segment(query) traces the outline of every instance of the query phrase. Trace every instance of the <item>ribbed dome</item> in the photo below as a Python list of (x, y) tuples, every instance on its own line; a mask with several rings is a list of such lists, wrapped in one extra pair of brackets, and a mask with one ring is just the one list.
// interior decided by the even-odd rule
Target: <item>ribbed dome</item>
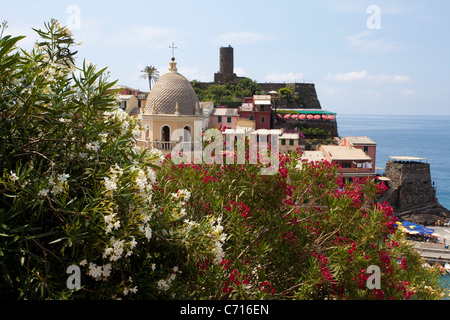
[[(180, 115), (194, 115), (196, 110), (196, 106), (198, 102), (197, 96), (190, 82), (183, 76), (176, 71), (176, 62), (171, 62), (170, 72), (160, 77), (155, 84), (148, 95), (144, 113), (165, 114), (174, 114), (178, 111)], [(175, 109), (178, 102), (178, 110)]]

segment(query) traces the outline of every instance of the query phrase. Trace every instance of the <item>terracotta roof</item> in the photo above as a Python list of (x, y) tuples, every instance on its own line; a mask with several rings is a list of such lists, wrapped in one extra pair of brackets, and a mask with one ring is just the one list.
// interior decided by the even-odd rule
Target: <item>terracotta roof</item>
[(351, 147), (343, 146), (335, 146), (325, 145), (321, 146), (325, 152), (329, 155), (332, 160), (339, 161), (349, 160), (352, 161), (368, 161), (372, 160), (363, 150)]

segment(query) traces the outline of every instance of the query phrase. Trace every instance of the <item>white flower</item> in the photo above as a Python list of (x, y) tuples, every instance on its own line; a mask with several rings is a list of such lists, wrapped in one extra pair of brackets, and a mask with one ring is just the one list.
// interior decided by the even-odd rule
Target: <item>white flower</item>
[(87, 264), (87, 260), (86, 259), (82, 260), (79, 264), (81, 266), (85, 266)]
[(103, 134), (99, 134), (99, 136), (101, 140), (102, 143), (106, 143), (108, 135), (107, 133), (101, 133)]
[(177, 199), (182, 198), (182, 200), (186, 202), (187, 201), (189, 200), (191, 194), (188, 190), (184, 189), (181, 189), (176, 192), (178, 193), (172, 193), (172, 196)]
[(156, 269), (156, 265), (154, 262), (151, 266), (152, 270), (154, 271)]
[(38, 194), (39, 197), (46, 197), (48, 195), (49, 191), (48, 189), (44, 188), (45, 189), (41, 189)]
[(62, 174), (58, 174), (57, 178), (61, 184), (62, 183), (63, 183), (67, 181), (67, 179), (71, 176), (68, 174), (64, 174), (64, 173)]
[(164, 279), (162, 279), (157, 282), (158, 289), (165, 291), (167, 291), (169, 289), (169, 285), (167, 283)]
[(115, 180), (116, 179), (108, 178), (110, 177), (106, 177), (104, 178), (105, 182), (105, 188), (109, 191), (116, 190), (117, 188), (117, 184)]
[(63, 190), (63, 185), (61, 184), (56, 184), (58, 185), (54, 185), (51, 192), (56, 195), (62, 192)]
[(89, 275), (95, 279), (98, 280), (99, 276), (100, 278), (102, 274), (102, 267), (97, 265), (93, 263), (89, 263), (89, 270), (88, 275)]
[(113, 175), (116, 176), (116, 175), (121, 176), (123, 173), (123, 169), (118, 166), (118, 164), (114, 164), (114, 165), (110, 167), (110, 170)]
[(116, 216), (116, 213), (113, 213), (109, 215), (104, 217), (106, 223), (110, 223), (114, 221), (114, 217)]
[(215, 254), (216, 255), (213, 261), (217, 266), (223, 259), (225, 255), (224, 251), (223, 253), (222, 245), (220, 242), (216, 242), (215, 245), (215, 249), (214, 247), (213, 251)]
[(132, 131), (132, 133), (134, 137), (139, 137), (141, 134), (141, 130), (139, 126), (140, 125), (138, 125), (134, 127)]
[(13, 171), (10, 171), (10, 179), (13, 183), (14, 182), (20, 179), (18, 177)]
[(157, 165), (161, 165), (161, 164), (164, 160), (164, 156), (161, 150), (154, 148), (152, 148), (148, 150), (148, 152), (150, 155), (155, 157), (155, 164)]
[(105, 278), (109, 277), (111, 273), (111, 264), (109, 263), (103, 266), (102, 276)]
[(146, 187), (147, 183), (147, 179), (143, 170), (141, 168), (138, 172), (138, 174), (135, 181), (138, 187), (140, 188), (140, 192), (144, 192), (144, 190)]
[(153, 202), (152, 201), (153, 194), (150, 193), (145, 196), (147, 202), (149, 203)]
[(86, 144), (86, 148), (89, 150), (96, 152), (99, 150), (100, 146), (99, 142), (98, 141), (94, 141), (96, 142), (88, 143)]
[(152, 235), (152, 230), (151, 228), (147, 226), (145, 229), (145, 237), (149, 240), (151, 239)]
[(134, 249), (137, 244), (137, 242), (134, 237), (133, 238), (130, 243), (130, 248), (133, 249)]
[(113, 250), (113, 248), (108, 248), (110, 247), (106, 248), (105, 249), (103, 253), (103, 259), (105, 259), (110, 255), (112, 254)]
[(137, 291), (137, 286), (133, 287), (135, 288), (131, 288), (128, 290), (132, 293), (137, 293), (138, 289)]
[(152, 184), (156, 183), (157, 180), (156, 173), (152, 168), (148, 168), (147, 171), (147, 177), (150, 181), (151, 185)]

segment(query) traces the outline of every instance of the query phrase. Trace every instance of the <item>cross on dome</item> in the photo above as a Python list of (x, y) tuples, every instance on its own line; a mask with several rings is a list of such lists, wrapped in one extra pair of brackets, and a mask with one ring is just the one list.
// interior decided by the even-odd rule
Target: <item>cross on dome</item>
[(172, 59), (176, 58), (174, 56), (174, 50), (177, 49), (179, 49), (173, 45), (175, 44), (173, 42), (171, 46), (168, 47), (172, 49)]

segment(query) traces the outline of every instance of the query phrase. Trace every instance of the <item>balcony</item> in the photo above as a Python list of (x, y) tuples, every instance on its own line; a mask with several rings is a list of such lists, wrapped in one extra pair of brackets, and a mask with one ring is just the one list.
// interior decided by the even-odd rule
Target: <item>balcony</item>
[(168, 152), (172, 151), (175, 147), (175, 146), (180, 145), (180, 150), (182, 147), (183, 151), (198, 151), (202, 150), (202, 144), (199, 142), (187, 142), (165, 141), (159, 141), (141, 140), (137, 140), (136, 143), (137, 146), (147, 148), (149, 149), (154, 148), (158, 149), (162, 151)]

